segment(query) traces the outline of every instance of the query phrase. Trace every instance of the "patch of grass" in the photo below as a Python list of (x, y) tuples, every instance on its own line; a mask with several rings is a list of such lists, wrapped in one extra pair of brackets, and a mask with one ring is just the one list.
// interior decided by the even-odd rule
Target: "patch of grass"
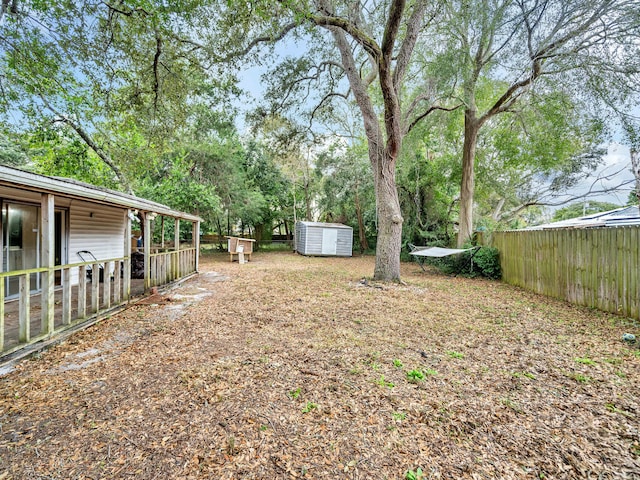
[(231, 435), (227, 437), (226, 442), (226, 453), (231, 456), (236, 454), (237, 452), (235, 444), (235, 436)]
[(603, 359), (605, 362), (610, 364), (613, 365), (619, 365), (623, 363), (623, 359), (616, 357), (611, 357)]
[(394, 420), (399, 422), (405, 420), (407, 415), (406, 414), (405, 412), (393, 412), (392, 415), (392, 417)]
[(456, 351), (447, 351), (446, 353), (449, 357), (457, 359), (461, 359), (464, 358), (464, 354)]
[(395, 386), (394, 383), (390, 382), (385, 380), (384, 375), (381, 375), (379, 379), (375, 381), (376, 384), (380, 386), (389, 387), (387, 388), (392, 388)]
[(620, 414), (629, 418), (632, 418), (634, 415), (629, 412), (626, 411), (618, 408), (612, 403), (607, 403), (605, 406), (607, 410), (613, 413), (615, 413)]
[(578, 357), (574, 359), (577, 363), (578, 363), (586, 365), (596, 365), (596, 362), (591, 359), (587, 357), (581, 358), (583, 357)]
[(297, 389), (289, 391), (288, 394), (289, 397), (294, 400), (298, 398), (300, 396), (301, 392), (301, 388), (299, 386)]
[(425, 375), (422, 371), (414, 369), (410, 371), (406, 372), (407, 380), (411, 383), (417, 383), (425, 379)]
[(308, 401), (305, 406), (302, 410), (302, 413), (308, 413), (315, 409), (317, 409), (318, 405), (316, 403)]
[(517, 413), (521, 413), (523, 411), (522, 410), (518, 404), (513, 400), (510, 398), (506, 397), (500, 399), (500, 402), (504, 405), (513, 410)]
[(405, 480), (421, 480), (425, 477), (424, 476), (423, 470), (419, 467), (415, 470), (416, 471), (410, 470), (405, 473)]
[(592, 378), (586, 375), (578, 373), (572, 373), (568, 375), (568, 376), (576, 381), (580, 383), (588, 383), (592, 381)]

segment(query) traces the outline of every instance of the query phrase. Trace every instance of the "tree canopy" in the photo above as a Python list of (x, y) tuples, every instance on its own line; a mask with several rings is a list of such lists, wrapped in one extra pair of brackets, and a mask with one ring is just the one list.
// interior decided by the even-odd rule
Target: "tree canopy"
[[(531, 222), (570, 188), (593, 173), (602, 160), (604, 143), (617, 131), (637, 150), (638, 129), (632, 106), (638, 97), (640, 12), (634, 0), (549, 1), (545, 0), (479, 0), (442, 2), (382, 0), (364, 3), (335, 0), (251, 1), (182, 0), (168, 3), (151, 0), (64, 2), (19, 0), (4, 3), (0, 15), (0, 106), (6, 119), (0, 125), (0, 162), (48, 174), (66, 175), (135, 193), (202, 216), (206, 221), (203, 230), (223, 235), (242, 230), (267, 241), (276, 227), (291, 233), (295, 218), (340, 221), (355, 227), (361, 250), (376, 249), (375, 278), (400, 280), (400, 251), (406, 243), (449, 245), (466, 241), (474, 227), (497, 228)], [(238, 80), (249, 66), (260, 70), (265, 94), (253, 106), (242, 105)], [(240, 109), (247, 113), (244, 130), (238, 131)]]

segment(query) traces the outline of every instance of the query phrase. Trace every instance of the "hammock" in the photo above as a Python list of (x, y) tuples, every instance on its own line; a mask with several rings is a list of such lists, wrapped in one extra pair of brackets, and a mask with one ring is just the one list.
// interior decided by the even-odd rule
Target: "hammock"
[(474, 247), (466, 249), (455, 249), (436, 247), (417, 247), (413, 246), (413, 248), (409, 255), (424, 257), (443, 257), (451, 255), (459, 254), (464, 252), (476, 249), (480, 247)]
[[(455, 249), (436, 247), (428, 247), (416, 246), (412, 244), (408, 244), (411, 249), (410, 254), (416, 257), (417, 262), (423, 271), (426, 271), (424, 265), (424, 257), (434, 257), (439, 258), (451, 255), (459, 254), (468, 251), (475, 250), (477, 251), (481, 248), (478, 246), (466, 249)], [(475, 255), (475, 251), (471, 258)]]

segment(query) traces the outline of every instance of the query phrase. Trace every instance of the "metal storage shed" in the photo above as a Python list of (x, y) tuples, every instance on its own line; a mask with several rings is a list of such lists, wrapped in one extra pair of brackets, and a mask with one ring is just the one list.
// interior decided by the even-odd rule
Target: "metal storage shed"
[(353, 229), (346, 225), (335, 223), (325, 223), (302, 221), (296, 222), (296, 251), (301, 254), (306, 255), (329, 256), (352, 256)]

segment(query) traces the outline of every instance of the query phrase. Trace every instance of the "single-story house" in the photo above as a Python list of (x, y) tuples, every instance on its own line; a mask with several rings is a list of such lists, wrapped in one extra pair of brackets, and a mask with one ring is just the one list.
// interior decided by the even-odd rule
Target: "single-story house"
[[(36, 343), (52, 339), (81, 324), (90, 323), (128, 302), (131, 296), (132, 250), (140, 250), (137, 254), (143, 262), (143, 279), (137, 281), (145, 291), (183, 278), (198, 271), (200, 217), (175, 211), (166, 206), (151, 201), (66, 178), (50, 177), (0, 165), (0, 207), (2, 214), (0, 229), (0, 250), (2, 254), (0, 265), (0, 359)], [(165, 246), (164, 227), (160, 246), (152, 244), (152, 234), (144, 235), (141, 248), (137, 247), (138, 239), (132, 238), (131, 223), (136, 217), (144, 219), (142, 232), (153, 232), (153, 222), (170, 220), (174, 222), (174, 239)], [(191, 239), (186, 243), (179, 240), (181, 221), (191, 226)]]
[(640, 225), (640, 210), (638, 206), (628, 206), (608, 211), (591, 214), (580, 217), (529, 227), (523, 230), (540, 230), (566, 228), (587, 228), (602, 227), (629, 226)]

